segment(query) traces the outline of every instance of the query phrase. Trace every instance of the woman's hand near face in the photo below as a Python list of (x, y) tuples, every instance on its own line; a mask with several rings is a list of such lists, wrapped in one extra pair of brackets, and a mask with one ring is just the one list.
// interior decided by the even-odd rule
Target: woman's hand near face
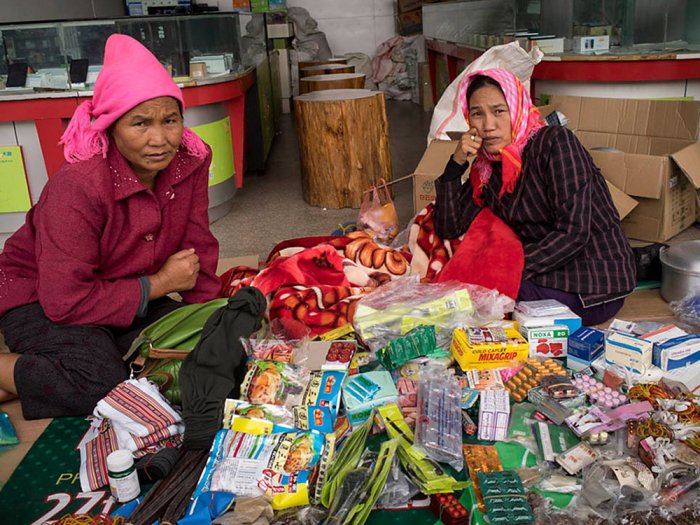
[(453, 155), (453, 160), (461, 165), (463, 165), (474, 156), (476, 156), (482, 144), (482, 140), (477, 131), (473, 126), (471, 129), (462, 135), (458, 145)]
[(149, 277), (150, 285), (149, 301), (166, 295), (170, 293), (191, 290), (195, 286), (198, 276), (200, 268), (199, 258), (196, 254), (194, 248), (182, 250), (170, 256), (163, 265), (159, 271)]

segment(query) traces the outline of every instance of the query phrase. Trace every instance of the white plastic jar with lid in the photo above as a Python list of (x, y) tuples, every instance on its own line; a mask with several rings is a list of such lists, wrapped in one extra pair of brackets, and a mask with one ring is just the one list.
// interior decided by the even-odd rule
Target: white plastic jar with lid
[(109, 454), (107, 458), (107, 464), (109, 484), (113, 496), (116, 501), (121, 503), (130, 501), (136, 498), (140, 493), (140, 486), (132, 455), (130, 451), (126, 450), (118, 450)]

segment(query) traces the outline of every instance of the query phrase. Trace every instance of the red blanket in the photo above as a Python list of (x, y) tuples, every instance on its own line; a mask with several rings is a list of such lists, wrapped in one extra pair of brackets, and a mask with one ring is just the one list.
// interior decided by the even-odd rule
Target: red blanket
[(292, 319), (304, 323), (316, 335), (343, 325), (351, 321), (355, 303), (360, 297), (392, 279), (405, 275), (409, 272), (409, 255), (378, 244), (365, 232), (354, 232), (345, 236), (304, 238), (285, 241), (274, 248), (267, 260), (267, 267), (258, 272), (253, 269), (242, 267), (232, 268), (222, 276), (224, 296), (230, 296), (242, 286), (256, 286), (269, 298), (269, 319)]
[(222, 276), (223, 296), (230, 296), (242, 286), (257, 286), (269, 300), (269, 319), (288, 319), (303, 322), (315, 336), (351, 322), (355, 304), (360, 298), (386, 282), (411, 273), (419, 273), (426, 282), (440, 282), (454, 280), (475, 284), (497, 290), (513, 298), (517, 297), (524, 260), (521, 242), (508, 226), (486, 209), (479, 214), (467, 233), (458, 239), (443, 241), (435, 235), (432, 219), (432, 205), (428, 205), (417, 217), (411, 228), (408, 253), (377, 244), (368, 233), (355, 232), (339, 237), (312, 237), (288, 240), (277, 245), (269, 255), (264, 269), (260, 270), (244, 267), (232, 268)]
[(487, 288), (494, 289), (514, 299), (517, 297), (524, 265), (524, 255), (521, 241), (508, 225), (486, 208), (479, 213), (465, 234), (455, 240), (440, 240), (435, 233), (433, 223), (433, 205), (430, 204), (419, 213), (411, 228), (409, 246), (412, 253), (412, 273), (418, 273), (426, 280), (432, 282), (443, 282), (451, 280), (480, 285)]

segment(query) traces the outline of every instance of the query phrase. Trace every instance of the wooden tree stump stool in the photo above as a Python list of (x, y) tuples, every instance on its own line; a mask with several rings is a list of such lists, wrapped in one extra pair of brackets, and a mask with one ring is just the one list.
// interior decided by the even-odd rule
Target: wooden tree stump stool
[(392, 173), (384, 93), (362, 89), (316, 91), (294, 98), (294, 108), (301, 163), (303, 197), (306, 202), (313, 206), (330, 208), (359, 207), (362, 201), (363, 193), (381, 177), (390, 182)]
[(318, 75), (307, 76), (301, 79), (299, 84), (300, 94), (303, 94), (315, 91), (320, 91), (334, 89), (360, 89), (364, 88), (365, 82), (365, 75), (360, 73), (338, 73), (340, 74)]
[(322, 64), (318, 65), (310, 66), (304, 68), (300, 68), (299, 73), (299, 79), (314, 75), (321, 75), (345, 73), (354, 73), (355, 69), (353, 65), (341, 64)]
[(331, 58), (324, 60), (320, 60), (298, 61), (298, 70), (300, 70), (307, 67), (326, 64), (347, 64), (347, 58)]

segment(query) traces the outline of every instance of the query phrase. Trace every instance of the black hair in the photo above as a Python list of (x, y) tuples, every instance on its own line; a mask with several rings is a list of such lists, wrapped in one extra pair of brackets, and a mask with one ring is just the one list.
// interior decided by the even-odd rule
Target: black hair
[(492, 86), (497, 87), (503, 94), (503, 91), (499, 83), (494, 79), (488, 76), (482, 75), (478, 75), (473, 78), (469, 84), (466, 95), (467, 106), (468, 106), (473, 93), (482, 88), (488, 86)]

